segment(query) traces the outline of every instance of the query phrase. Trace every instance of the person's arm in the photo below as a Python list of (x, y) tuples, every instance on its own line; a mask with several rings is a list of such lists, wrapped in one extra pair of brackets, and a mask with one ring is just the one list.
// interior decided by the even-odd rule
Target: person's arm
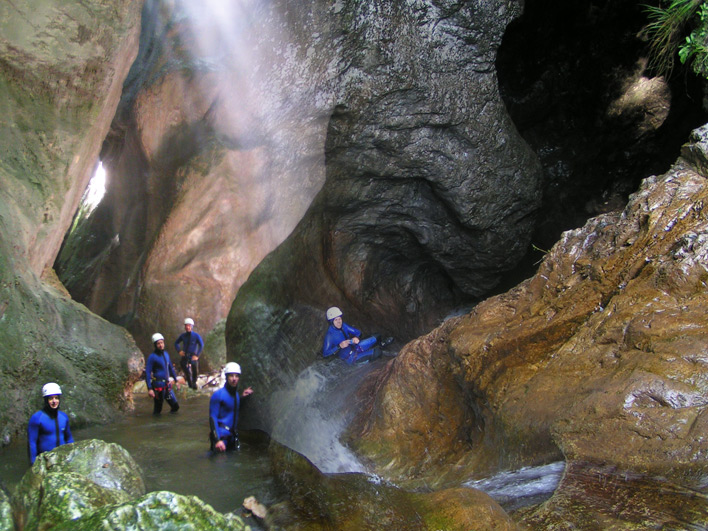
[[(181, 334), (177, 339), (175, 342), (174, 347), (175, 345), (175, 351), (178, 352), (180, 356), (184, 356), (184, 350), (185, 349), (187, 345), (184, 344), (184, 334)], [(181, 344), (183, 345), (184, 349), (180, 347), (180, 343)]]
[(328, 357), (333, 355), (337, 353), (340, 349), (339, 343), (340, 337), (339, 339), (340, 334), (332, 332), (331, 327), (327, 332), (324, 340), (322, 353), (324, 357)]
[(152, 373), (154, 369), (155, 356), (151, 353), (147, 361), (145, 370), (146, 380), (147, 390), (148, 388), (148, 394), (151, 398), (155, 398), (155, 393), (152, 387)]
[(342, 328), (347, 332), (350, 337), (357, 337), (357, 338), (361, 336), (361, 331), (345, 323), (343, 323)]
[(74, 442), (69, 423), (69, 419), (68, 415), (64, 414), (66, 418), (66, 426), (64, 432), (64, 437), (65, 443), (72, 443)]
[(214, 441), (213, 451), (224, 452), (226, 449), (225, 441), (221, 440), (218, 431), (218, 417), (220, 410), (220, 390), (211, 395), (209, 408), (210, 422), (210, 426), (212, 430), (212, 441)]
[(146, 383), (148, 391), (152, 391), (152, 384), (151, 382), (152, 378), (153, 362), (153, 358), (152, 353), (148, 358), (145, 369), (145, 373)]
[(29, 419), (28, 430), (28, 435), (29, 451), (30, 461), (32, 465), (35, 461), (37, 456), (37, 442), (39, 434), (39, 415), (35, 414)]
[(167, 362), (168, 370), (168, 374), (166, 374), (166, 379), (168, 379), (170, 375), (174, 378), (175, 384), (177, 381), (177, 377), (175, 369), (170, 357), (169, 355), (170, 354), (165, 351), (165, 355), (168, 361)]

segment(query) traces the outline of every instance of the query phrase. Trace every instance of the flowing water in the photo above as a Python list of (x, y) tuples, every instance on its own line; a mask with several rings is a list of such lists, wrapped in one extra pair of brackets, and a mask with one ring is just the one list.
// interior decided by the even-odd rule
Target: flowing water
[(507, 510), (514, 510), (521, 507), (538, 503), (547, 499), (552, 495), (559, 483), (565, 467), (565, 462), (560, 461), (545, 465), (533, 467), (525, 467), (512, 471), (505, 471), (488, 478), (466, 482), (464, 486), (476, 488), (485, 492)]
[[(254, 432), (241, 431), (241, 450), (213, 456), (209, 450), (208, 431), (208, 409), (209, 395), (191, 393), (180, 398), (181, 409), (175, 414), (164, 412), (159, 416), (152, 416), (152, 400), (145, 395), (136, 395), (134, 412), (111, 424), (74, 430), (74, 440), (100, 439), (118, 444), (126, 449), (141, 467), (148, 491), (164, 490), (197, 496), (221, 512), (238, 511), (245, 497), (254, 496), (267, 507), (285, 499), (285, 494), (278, 489), (270, 472), (266, 437)], [(291, 389), (280, 391), (271, 398), (271, 411), (274, 415), (273, 438), (308, 457), (324, 473), (350, 472), (368, 473), (355, 455), (339, 441), (342, 429), (347, 425), (356, 407), (356, 391), (360, 382), (378, 363), (352, 367), (339, 363), (315, 364), (302, 372), (295, 380)], [(503, 472), (492, 477), (463, 484), (486, 492), (506, 509), (511, 510), (547, 499), (556, 488), (564, 469), (564, 462), (558, 462), (543, 466)], [(6, 487), (15, 487), (29, 467), (25, 439), (2, 450), (0, 454), (0, 479)]]
[[(163, 412), (160, 416), (152, 416), (152, 400), (146, 395), (135, 395), (136, 408), (134, 412), (111, 424), (86, 428), (73, 431), (74, 440), (98, 439), (119, 444), (126, 449), (141, 467), (148, 491), (165, 490), (187, 495), (196, 495), (222, 513), (239, 509), (244, 499), (252, 495), (268, 506), (281, 500), (270, 473), (266, 442), (254, 435), (243, 432), (240, 451), (214, 455), (209, 451), (208, 395), (194, 395), (180, 400), (181, 409), (175, 414)], [(0, 478), (6, 487), (15, 487), (29, 467), (25, 439), (3, 450), (0, 454)]]

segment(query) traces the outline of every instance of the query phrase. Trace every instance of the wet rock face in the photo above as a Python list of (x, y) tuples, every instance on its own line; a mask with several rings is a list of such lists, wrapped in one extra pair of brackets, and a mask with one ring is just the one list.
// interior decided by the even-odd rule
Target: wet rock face
[(494, 69), (495, 52), (507, 23), (519, 13), (519, 4), (499, 2), (484, 4), (345, 2), (330, 10), (327, 19), (336, 38), (335, 56), (343, 66), (331, 82), (336, 85), (325, 147), (327, 178), (322, 190), (292, 235), (257, 268), (240, 291), (227, 320), (228, 356), (244, 363), (250, 376), (266, 383), (296, 374), (320, 353), (327, 307), (335, 304), (344, 310), (345, 320), (368, 333), (385, 331), (403, 339), (420, 334), (462, 301), (482, 296), (525, 251), (539, 197), (537, 160), (520, 139), (499, 97)]
[(137, 51), (140, 5), (135, 0), (109, 2), (87, 2), (58, 5), (54, 2), (6, 3), (0, 8), (0, 135), (3, 139), (0, 151), (0, 180), (3, 192), (0, 196), (0, 340), (4, 346), (0, 355), (0, 389), (4, 405), (0, 414), (0, 444), (7, 444), (26, 424), (30, 414), (41, 405), (40, 387), (48, 381), (57, 381), (64, 389), (63, 404), (76, 424), (109, 420), (125, 404), (125, 384), (139, 375), (140, 363), (133, 340), (123, 330), (98, 318), (71, 300), (63, 289), (57, 287), (51, 265), (72, 219), (117, 106), (123, 82)]
[(708, 508), (705, 502), (705, 495), (694, 489), (668, 482), (663, 478), (652, 478), (606, 466), (583, 462), (572, 462), (566, 469), (556, 495), (537, 509), (528, 509), (514, 516), (530, 529), (588, 529), (593, 528), (638, 529), (691, 529), (703, 526), (708, 518)]
[[(205, 334), (226, 316), (236, 292), (259, 261), (291, 232), (323, 183), (326, 126), (333, 99), (328, 79), (335, 67), (321, 63), (320, 57), (333, 56), (327, 41), (315, 43), (310, 53), (303, 57), (315, 30), (310, 22), (306, 35), (292, 35), (303, 22), (286, 20), (279, 4), (251, 3), (249, 13), (241, 13), (239, 2), (223, 2), (204, 10), (188, 3), (146, 2), (141, 51), (126, 85), (123, 100), (101, 155), (109, 173), (108, 193), (99, 207), (66, 242), (56, 268), (73, 296), (112, 321), (126, 325), (146, 350), (150, 334), (158, 329), (169, 336), (179, 334), (184, 316), (193, 316), (199, 332)], [(326, 8), (315, 5), (296, 10), (297, 17)]]
[[(506, 2), (464, 7), (453, 3), (311, 2), (295, 7), (283, 3), (257, 4), (245, 19), (228, 3), (214, 19), (207, 9), (194, 14), (186, 4), (146, 3), (143, 46), (102, 155), (112, 177), (104, 203), (67, 244), (56, 266), (72, 294), (98, 313), (128, 326), (141, 345), (155, 328), (170, 333), (187, 313), (193, 316), (204, 333), (225, 316), (236, 293), (256, 265), (292, 231), (327, 178), (328, 183), (313, 207), (296, 255), (282, 258), (279, 267), (292, 272), (315, 252), (319, 268), (287, 297), (319, 305), (349, 300), (358, 313), (369, 300), (373, 311), (368, 321), (405, 322), (405, 334), (417, 333), (462, 299), (483, 295), (525, 250), (532, 215), (539, 202), (537, 161), (516, 133), (499, 98), (493, 62), (506, 23), (520, 12), (519, 4)], [(310, 297), (313, 285), (323, 283), (322, 270), (332, 283), (323, 299)], [(393, 319), (393, 313), (405, 312), (405, 319)]]
[(370, 529), (402, 529), (423, 531), (433, 529), (460, 530), (476, 529), (483, 530), (516, 530), (517, 526), (498, 504), (483, 492), (470, 488), (449, 489), (431, 493), (413, 493), (391, 486), (362, 474), (323, 474), (301, 455), (271, 440), (269, 452), (275, 478), (289, 491), (289, 500), (269, 508), (265, 523), (273, 529), (305, 526), (309, 529), (330, 529), (334, 527), (343, 530)]
[[(548, 249), (556, 242), (562, 231), (581, 226), (590, 217), (622, 207), (646, 176), (665, 172), (675, 160), (690, 131), (708, 121), (705, 110), (701, 108), (702, 94), (701, 80), (691, 74), (678, 74), (678, 67), (670, 77), (660, 76), (648, 66), (648, 45), (642, 29), (648, 22), (644, 5), (630, 0), (621, 0), (610, 3), (594, 0), (571, 4), (557, 0), (527, 0), (524, 4), (524, 13), (507, 28), (496, 63), (502, 97), (521, 135), (539, 156), (542, 166), (543, 202), (533, 240), (539, 248)], [(540, 252), (529, 260), (535, 262), (541, 258)]]
[[(494, 468), (510, 468), (560, 459), (613, 465), (617, 469), (662, 476), (687, 487), (698, 486), (707, 471), (705, 465), (708, 372), (705, 367), (705, 291), (708, 221), (704, 207), (708, 194), (708, 180), (682, 158), (667, 175), (647, 178), (624, 210), (591, 219), (583, 228), (566, 232), (541, 265), (536, 275), (509, 292), (482, 302), (468, 315), (452, 319), (430, 334), (411, 343), (382, 372), (369, 408), (352, 428), (351, 443), (375, 460), (390, 476), (403, 481), (434, 483), (487, 474)], [(705, 131), (699, 129), (687, 151), (704, 160)], [(441, 447), (435, 442), (441, 435), (456, 431), (457, 446), (449, 442)], [(424, 451), (431, 453), (423, 468), (409, 468)], [(445, 407), (438, 407), (434, 397), (445, 397)], [(450, 375), (446, 380), (437, 377), (441, 372)]]
[(30, 470), (23, 477), (13, 497), (15, 517), (23, 529), (45, 529), (92, 512), (106, 505), (128, 502), (131, 498), (143, 495), (146, 489), (140, 468), (126, 451), (118, 445), (97, 440), (89, 440), (58, 447), (53, 451), (40, 454)]

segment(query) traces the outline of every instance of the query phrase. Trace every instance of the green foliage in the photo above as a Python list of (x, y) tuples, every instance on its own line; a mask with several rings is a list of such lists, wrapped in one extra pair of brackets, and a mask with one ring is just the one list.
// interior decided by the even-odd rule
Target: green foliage
[(682, 64), (690, 65), (696, 74), (708, 79), (708, 5), (702, 3), (698, 11), (699, 24), (686, 39), (685, 43), (679, 48), (679, 58)]
[(662, 2), (657, 6), (644, 6), (650, 21), (644, 30), (649, 40), (650, 52), (650, 66), (657, 70), (660, 74), (670, 75), (673, 70), (677, 55), (682, 64), (692, 68), (699, 75), (708, 78), (708, 7), (704, 0), (670, 0), (666, 2)]

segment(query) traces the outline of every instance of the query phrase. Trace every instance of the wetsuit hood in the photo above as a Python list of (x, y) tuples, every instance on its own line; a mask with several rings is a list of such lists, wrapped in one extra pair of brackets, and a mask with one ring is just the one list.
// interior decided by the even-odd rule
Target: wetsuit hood
[(51, 408), (48, 397), (44, 397), (44, 406), (43, 411), (48, 415), (53, 418), (56, 417), (61, 406), (61, 399), (59, 406), (55, 409)]

